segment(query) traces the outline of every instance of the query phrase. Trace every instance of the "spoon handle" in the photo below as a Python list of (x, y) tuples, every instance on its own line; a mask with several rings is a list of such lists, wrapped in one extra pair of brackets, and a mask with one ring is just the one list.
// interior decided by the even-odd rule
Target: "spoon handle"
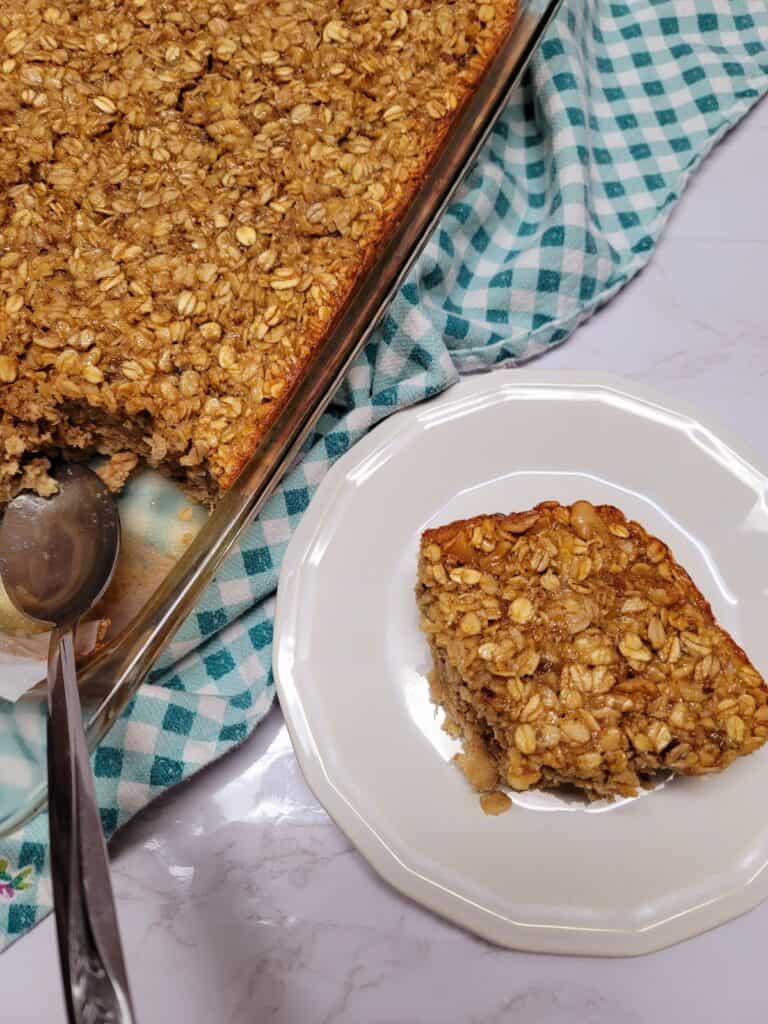
[(52, 631), (48, 661), (48, 758), (50, 850), (55, 912), (65, 998), (70, 1024), (132, 1024), (134, 1017), (117, 921), (107, 855), (84, 733), (76, 678), (73, 629), (59, 626)]

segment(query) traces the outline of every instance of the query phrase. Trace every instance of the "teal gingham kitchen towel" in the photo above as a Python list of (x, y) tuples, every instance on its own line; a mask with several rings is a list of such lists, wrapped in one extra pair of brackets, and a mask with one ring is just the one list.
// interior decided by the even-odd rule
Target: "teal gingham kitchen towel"
[[(383, 417), (445, 389), (461, 373), (522, 361), (563, 341), (583, 319), (608, 299), (648, 261), (674, 203), (702, 158), (768, 88), (768, 6), (765, 0), (568, 0), (526, 78), (498, 123), (482, 155), (371, 342), (358, 359), (306, 451), (232, 555), (151, 676), (95, 754), (94, 767), (104, 826), (109, 835), (162, 790), (185, 778), (245, 738), (269, 708), (274, 694), (270, 667), (274, 594), (282, 557), (293, 530), (330, 464)], [(0, 842), (0, 949), (51, 910), (46, 816), (40, 816), (10, 839)], [(156, 482), (146, 476), (133, 483), (127, 501), (141, 506)]]

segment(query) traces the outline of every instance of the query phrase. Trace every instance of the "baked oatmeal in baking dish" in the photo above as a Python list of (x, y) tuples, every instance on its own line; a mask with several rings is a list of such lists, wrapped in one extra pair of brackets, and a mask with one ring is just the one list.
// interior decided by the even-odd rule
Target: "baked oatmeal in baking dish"
[(572, 785), (592, 799), (634, 795), (654, 774), (665, 771), (696, 776), (723, 770), (739, 756), (755, 752), (768, 738), (768, 688), (743, 651), (715, 621), (708, 603), (666, 545), (614, 508), (580, 501), (568, 507), (548, 501), (527, 512), (477, 517), (426, 531), (421, 540), (417, 594), (422, 624), (434, 659), (432, 697), (446, 709), (448, 730), (462, 739), (464, 751), (457, 760), (491, 814), (510, 806), (499, 785), (521, 790)]
[(411, 198), (456, 113), (504, 39), (514, 19), (515, 0), (434, 2), (430, 0), (223, 0), (217, 3), (169, 0), (108, 0), (55, 3), (0, 1), (0, 503), (27, 485), (46, 491), (47, 454), (113, 454), (109, 475), (119, 485), (139, 458), (181, 479), (189, 490), (210, 501), (231, 484), (388, 230)]

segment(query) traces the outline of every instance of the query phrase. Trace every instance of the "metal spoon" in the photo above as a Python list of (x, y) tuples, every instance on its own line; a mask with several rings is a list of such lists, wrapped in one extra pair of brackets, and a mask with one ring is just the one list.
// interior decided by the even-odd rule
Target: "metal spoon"
[(8, 504), (0, 528), (0, 572), (8, 597), (23, 614), (53, 624), (48, 655), (48, 761), (51, 864), (60, 957), (68, 1016), (72, 1024), (131, 1024), (134, 1017), (117, 922), (106, 849), (86, 744), (75, 671), (74, 632), (78, 621), (99, 599), (113, 575), (120, 544), (119, 514), (109, 492), (97, 475), (81, 465), (62, 465), (53, 472), (59, 491), (48, 499), (32, 493), (23, 493)]

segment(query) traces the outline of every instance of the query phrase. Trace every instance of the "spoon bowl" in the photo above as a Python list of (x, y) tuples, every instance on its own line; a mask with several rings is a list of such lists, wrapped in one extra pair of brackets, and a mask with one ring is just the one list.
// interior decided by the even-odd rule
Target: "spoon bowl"
[(26, 491), (8, 503), (0, 528), (0, 572), (8, 597), (18, 610), (31, 618), (58, 625), (71, 625), (89, 610), (104, 592), (113, 575), (120, 548), (120, 527), (117, 507), (108, 489), (93, 471), (79, 464), (62, 464), (51, 473), (59, 489), (50, 498)]

